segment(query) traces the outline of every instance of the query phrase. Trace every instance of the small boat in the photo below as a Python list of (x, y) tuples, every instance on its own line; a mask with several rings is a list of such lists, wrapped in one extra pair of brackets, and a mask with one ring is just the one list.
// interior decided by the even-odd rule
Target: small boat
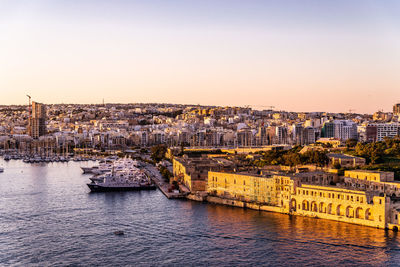
[(81, 167), (81, 171), (82, 170), (84, 174), (88, 174), (92, 173), (92, 169), (94, 168), (91, 167)]
[(124, 232), (120, 230), (119, 231), (115, 231), (114, 234), (115, 235), (124, 235)]

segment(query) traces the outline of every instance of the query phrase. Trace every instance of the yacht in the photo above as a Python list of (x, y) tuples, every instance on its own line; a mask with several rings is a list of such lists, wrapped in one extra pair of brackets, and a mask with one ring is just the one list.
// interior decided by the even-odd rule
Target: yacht
[(156, 189), (156, 187), (145, 174), (139, 171), (135, 173), (122, 173), (107, 175), (98, 179), (94, 178), (90, 179), (93, 181), (91, 183), (87, 184), (91, 191), (94, 192), (120, 191), (148, 190)]
[(145, 190), (156, 189), (155, 185), (149, 178), (144, 171), (137, 168), (137, 162), (130, 159), (124, 159), (122, 160), (117, 160), (111, 167), (111, 171), (105, 172), (97, 176), (91, 177), (91, 183), (87, 184), (92, 192), (111, 191), (122, 191), (141, 190)]
[(136, 167), (138, 166), (138, 162), (129, 158), (125, 158), (116, 160), (110, 162), (109, 160), (101, 162), (97, 165), (90, 167), (81, 167), (82, 170), (84, 174), (89, 173), (95, 174), (96, 175), (100, 175), (106, 173), (108, 173), (112, 171), (112, 169), (117, 172), (123, 170), (132, 166), (132, 167)]
[(97, 170), (98, 168), (98, 166), (95, 166), (91, 167), (81, 167), (81, 168), (83, 172), (83, 174), (92, 174), (94, 170)]

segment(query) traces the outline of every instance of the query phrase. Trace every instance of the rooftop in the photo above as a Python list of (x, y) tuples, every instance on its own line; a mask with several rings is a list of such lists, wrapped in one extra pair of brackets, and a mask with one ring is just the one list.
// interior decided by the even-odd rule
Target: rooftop
[(373, 170), (369, 170), (357, 169), (355, 170), (347, 170), (344, 172), (360, 172), (369, 173), (384, 174), (391, 174), (394, 172), (388, 172)]
[(361, 158), (359, 157), (345, 154), (333, 153), (328, 153), (327, 155), (328, 157), (332, 157), (344, 159), (348, 159)]

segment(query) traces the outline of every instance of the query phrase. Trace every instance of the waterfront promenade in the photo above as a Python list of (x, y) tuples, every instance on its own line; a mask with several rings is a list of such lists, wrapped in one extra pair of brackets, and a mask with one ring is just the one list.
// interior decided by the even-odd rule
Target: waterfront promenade
[(184, 198), (190, 193), (188, 189), (183, 186), (182, 187), (181, 192), (171, 191), (169, 189), (171, 186), (161, 175), (157, 168), (150, 164), (146, 163), (145, 168), (150, 178), (157, 186), (162, 193), (169, 199), (173, 199)]

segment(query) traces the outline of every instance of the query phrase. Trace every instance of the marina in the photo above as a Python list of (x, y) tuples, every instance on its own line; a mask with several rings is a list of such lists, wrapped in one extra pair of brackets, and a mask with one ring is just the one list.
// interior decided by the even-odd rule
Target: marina
[(66, 162), (73, 161), (77, 162), (82, 161), (96, 161), (100, 159), (99, 157), (95, 157), (65, 156), (56, 155), (50, 156), (42, 156), (39, 154), (28, 154), (30, 155), (24, 154), (11, 153), (7, 153), (3, 154), (3, 156), (4, 161), (15, 160), (21, 160), (25, 163), (41, 163), (62, 162)]

